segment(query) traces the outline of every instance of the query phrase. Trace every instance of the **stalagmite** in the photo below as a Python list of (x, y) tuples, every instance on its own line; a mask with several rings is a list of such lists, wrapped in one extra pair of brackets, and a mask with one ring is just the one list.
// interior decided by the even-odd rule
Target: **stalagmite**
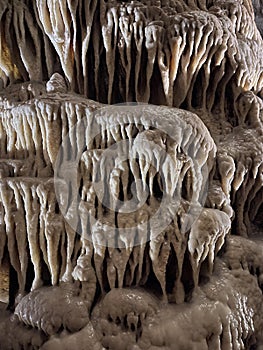
[(79, 256), (76, 266), (72, 274), (72, 275), (76, 281), (77, 280), (81, 281), (81, 295), (82, 297), (85, 301), (86, 305), (90, 308), (94, 299), (95, 294), (96, 290), (96, 284), (97, 280), (95, 272), (91, 264), (92, 250), (91, 252), (89, 248), (86, 248), (85, 254)]
[(263, 106), (262, 97), (263, 79), (262, 0), (145, 0), (139, 1), (85, 0), (2, 0), (0, 4), (0, 311), (0, 349), (109, 349), (113, 350), (224, 349), (260, 349), (263, 345), (262, 291), (263, 285), (263, 253), (262, 230), (263, 204)]
[(65, 222), (66, 240), (66, 248), (67, 246), (66, 253), (66, 264), (65, 271), (61, 279), (65, 282), (70, 282), (72, 277), (71, 278), (73, 268), (71, 259), (74, 251), (74, 246), (76, 235), (75, 231), (73, 230), (71, 226), (66, 223)]

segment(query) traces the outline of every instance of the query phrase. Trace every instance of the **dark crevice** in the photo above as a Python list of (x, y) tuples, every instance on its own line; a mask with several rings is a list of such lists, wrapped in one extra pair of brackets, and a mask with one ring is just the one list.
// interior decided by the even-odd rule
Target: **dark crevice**
[(150, 96), (149, 103), (156, 105), (165, 105), (166, 103), (166, 99), (165, 94), (163, 88), (162, 79), (160, 71), (158, 64), (158, 60), (156, 59), (154, 64), (153, 73), (150, 82)]
[(153, 185), (153, 193), (155, 198), (161, 201), (163, 196), (163, 184), (162, 177), (158, 173), (154, 176)]
[[(145, 47), (144, 43), (142, 44), (141, 61), (139, 74), (138, 81), (138, 86), (136, 87), (135, 88), (137, 92), (141, 96), (143, 95), (147, 88), (146, 83), (147, 81), (146, 76), (148, 61), (148, 53), (146, 48)], [(149, 102), (147, 101), (137, 101), (140, 102)]]
[[(26, 273), (26, 279), (25, 290), (26, 292), (30, 292), (34, 278), (35, 278), (34, 267), (32, 262), (31, 259), (29, 259)], [(29, 252), (28, 250), (28, 254), (29, 256)]]
[(176, 279), (178, 274), (178, 262), (177, 258), (176, 253), (172, 244), (170, 244), (170, 253), (166, 268), (166, 290), (167, 294), (171, 294), (173, 291), (175, 284)]
[(9, 308), (12, 312), (14, 309), (15, 303), (15, 299), (18, 292), (19, 286), (18, 282), (18, 278), (17, 273), (13, 266), (10, 263), (9, 278), (9, 299), (8, 310)]
[(200, 108), (204, 106), (202, 106), (203, 92), (204, 94), (203, 87), (205, 82), (205, 78), (203, 68), (201, 68), (198, 73), (196, 78), (194, 82), (191, 99), (191, 106), (194, 108)]
[(40, 262), (41, 260), (41, 277), (44, 286), (51, 286), (51, 274), (48, 267), (44, 261), (42, 252), (40, 252), (41, 257)]
[(152, 293), (159, 298), (161, 298), (162, 294), (163, 294), (162, 291), (160, 284), (153, 271), (152, 264), (151, 265), (150, 272), (146, 283), (145, 285), (145, 289)]
[(184, 257), (183, 265), (182, 270), (182, 276), (181, 280), (184, 286), (185, 294), (185, 300), (186, 302), (190, 300), (194, 286), (193, 272), (190, 260), (190, 258), (188, 250), (186, 250)]
[(110, 258), (109, 255), (108, 248), (105, 249), (105, 254), (102, 266), (102, 279), (105, 293), (110, 291), (110, 287), (107, 274), (107, 263)]

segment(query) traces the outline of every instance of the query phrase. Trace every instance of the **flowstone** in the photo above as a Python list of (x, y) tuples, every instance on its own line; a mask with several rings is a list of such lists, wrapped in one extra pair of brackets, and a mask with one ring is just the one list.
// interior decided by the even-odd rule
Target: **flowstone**
[(146, 0), (140, 1), (0, 0), (0, 284), (0, 350), (31, 349), (191, 350), (259, 349), (263, 348), (263, 120), (263, 47), (261, 18), (262, 6), (260, 1), (240, 0)]

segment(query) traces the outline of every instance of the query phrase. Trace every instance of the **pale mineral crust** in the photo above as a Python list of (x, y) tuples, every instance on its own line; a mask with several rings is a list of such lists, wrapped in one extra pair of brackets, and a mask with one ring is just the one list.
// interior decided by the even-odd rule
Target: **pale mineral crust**
[(24, 349), (199, 350), (261, 349), (263, 345), (263, 130), (263, 75), (262, 2), (258, 0), (145, 0), (141, 1), (95, 0), (0, 0), (0, 301), (0, 350)]

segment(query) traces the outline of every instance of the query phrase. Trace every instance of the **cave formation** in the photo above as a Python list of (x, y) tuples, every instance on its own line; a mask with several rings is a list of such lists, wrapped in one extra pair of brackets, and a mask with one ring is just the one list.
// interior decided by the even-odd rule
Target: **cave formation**
[(0, 350), (28, 349), (195, 350), (250, 350), (263, 348), (263, 113), (263, 4), (261, 0), (153, 0), (131, 1), (105, 0), (0, 0), (0, 307)]

